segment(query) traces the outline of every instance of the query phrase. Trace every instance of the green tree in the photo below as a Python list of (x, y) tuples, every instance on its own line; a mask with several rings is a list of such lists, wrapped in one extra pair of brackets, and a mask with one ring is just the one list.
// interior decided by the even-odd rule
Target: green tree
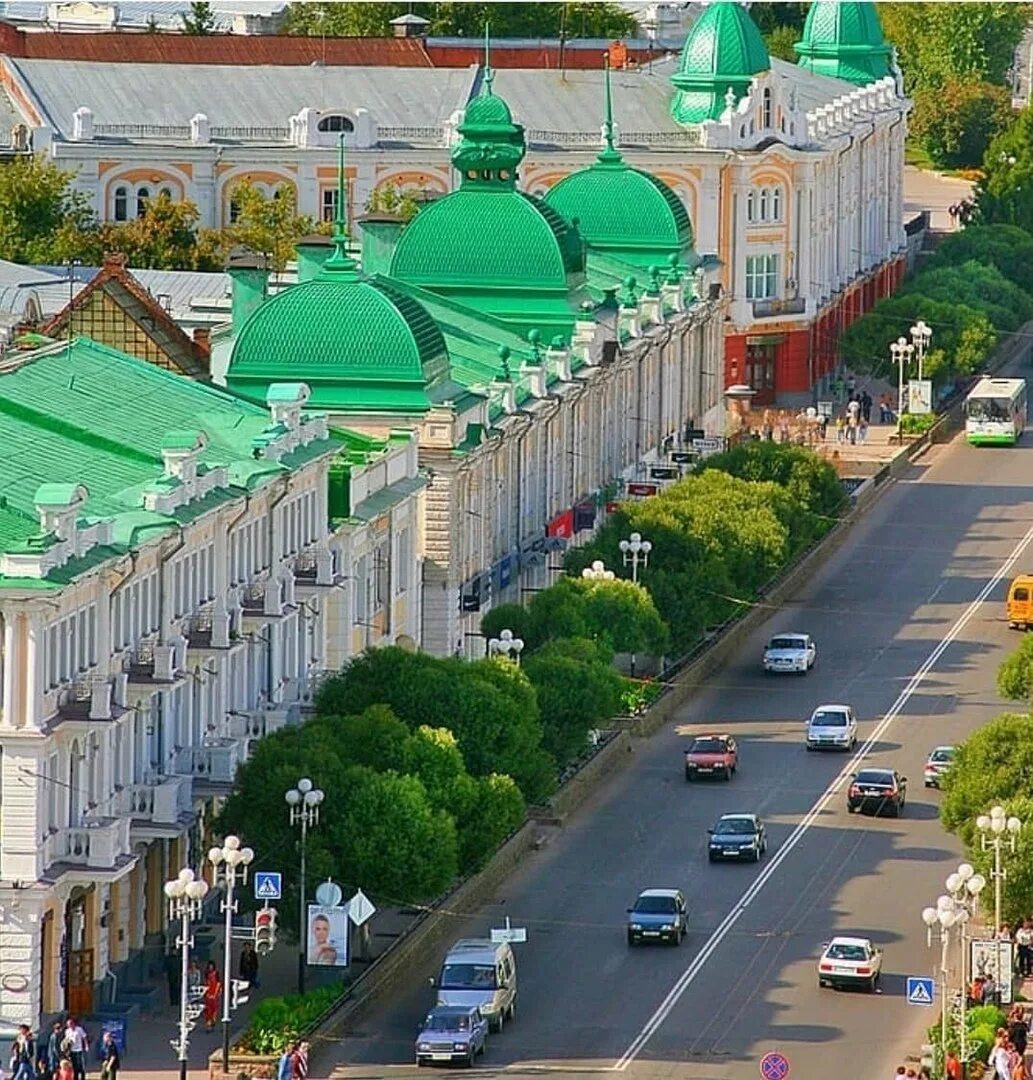
[(121, 224), (106, 224), (100, 228), (99, 239), (105, 250), (124, 252), (130, 266), (146, 268), (175, 270), (194, 269), (217, 269), (213, 266), (197, 265), (197, 234), (196, 229), (199, 213), (195, 204), (188, 200), (174, 201), (164, 192), (147, 201), (143, 214), (132, 221)]
[(924, 149), (935, 166), (942, 168), (977, 167), (981, 165), (990, 142), (1006, 128), (1012, 118), (1011, 93), (1005, 86), (950, 77), (938, 86), (923, 86), (914, 93), (915, 106), (909, 124), (910, 134)]
[[(947, 235), (925, 265), (929, 271), (941, 268), (953, 268), (973, 261), (997, 269), (1009, 281), (1026, 294), (1033, 295), (1033, 237), (1024, 229), (1008, 224), (971, 224), (964, 229)], [(925, 276), (924, 272), (916, 281)]]
[[(1006, 855), (1007, 878), (1002, 893), (1002, 920), (1013, 927), (1029, 915), (1033, 901), (1033, 843), (1028, 833), (1033, 824), (1033, 798), (1027, 792), (998, 801), (1008, 816), (1017, 816), (1025, 825), (1018, 838), (1015, 852)], [(984, 851), (978, 837), (974, 834), (966, 843), (966, 855), (968, 860), (989, 884), (982, 897), (983, 910), (993, 911), (993, 893), (992, 872), (994, 868), (994, 857), (992, 851)], [(988, 802), (981, 812), (986, 813), (992, 804)]]
[(778, 29), (787, 29), (796, 35), (794, 40), (800, 39), (808, 8), (807, 3), (787, 2), (762, 2), (750, 4), (750, 16), (764, 35)]
[(226, 231), (235, 243), (267, 257), (271, 269), (280, 273), (295, 256), (295, 247), (299, 239), (315, 230), (315, 224), (310, 217), (297, 215), (294, 189), (285, 183), (270, 197), (252, 183), (246, 181), (234, 186), (231, 197), (236, 209), (236, 220)]
[(365, 207), (366, 212), (378, 212), (396, 215), (404, 222), (410, 221), (416, 214), (420, 208), (419, 192), (414, 189), (408, 188), (400, 190), (393, 185), (388, 184), (375, 188), (368, 198)]
[(95, 234), (97, 226), (87, 195), (72, 188), (73, 173), (61, 169), (44, 156), (21, 156), (0, 168), (0, 250), (6, 260), (27, 263), (59, 261), (72, 255), (63, 250), (55, 250), (55, 238), (60, 238), (63, 249), (76, 234)]
[(594, 641), (583, 639), (562, 639), (549, 642), (525, 659), (522, 666), (535, 689), (544, 727), (544, 745), (561, 766), (585, 751), (589, 731), (615, 716), (620, 709), (623, 681), (612, 665), (612, 657)]
[(997, 678), (997, 688), (1001, 696), (1009, 700), (1030, 703), (1033, 699), (1033, 637), (1025, 636), (1018, 648), (1009, 655), (999, 666)]
[(984, 157), (983, 170), (984, 175), (977, 188), (976, 201), (977, 221), (984, 225), (1013, 225), (1028, 231), (1033, 230), (1033, 145), (1030, 141), (1033, 136), (1033, 108), (1027, 107), (1017, 114), (1008, 127), (991, 142)]
[(782, 25), (775, 27), (764, 33), (764, 39), (770, 56), (779, 59), (794, 63), (798, 59), (794, 46), (800, 39), (800, 31), (796, 27)]
[(212, 34), (216, 28), (216, 17), (210, 3), (203, 0), (195, 0), (190, 5), (189, 13), (184, 13), (180, 15), (183, 31), (186, 35), (203, 36)]
[(486, 640), (498, 637), (503, 630), (509, 629), (515, 637), (524, 641), (526, 651), (532, 651), (539, 643), (536, 638), (533, 621), (527, 608), (517, 603), (507, 603), (493, 608), (481, 619), (480, 632)]

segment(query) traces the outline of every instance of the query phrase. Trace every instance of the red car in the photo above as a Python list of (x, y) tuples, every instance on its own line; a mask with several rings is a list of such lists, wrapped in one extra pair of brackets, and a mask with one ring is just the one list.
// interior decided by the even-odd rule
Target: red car
[(731, 736), (723, 734), (707, 734), (696, 737), (685, 753), (685, 777), (688, 782), (703, 777), (720, 777), (729, 781), (738, 768), (738, 753), (735, 741)]

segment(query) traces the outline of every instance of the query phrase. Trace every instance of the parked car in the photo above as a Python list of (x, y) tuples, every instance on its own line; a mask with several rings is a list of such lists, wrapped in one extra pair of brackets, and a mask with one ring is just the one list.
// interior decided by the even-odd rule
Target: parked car
[(717, 776), (729, 781), (738, 768), (738, 753), (736, 741), (728, 734), (708, 734), (696, 737), (685, 753), (685, 775), (687, 782), (698, 778)]
[(943, 776), (948, 770), (953, 762), (956, 752), (956, 747), (948, 745), (935, 747), (931, 752), (924, 767), (924, 786), (928, 788), (939, 788)]
[(876, 948), (869, 939), (844, 936), (838, 936), (823, 945), (818, 965), (818, 987), (861, 987), (873, 992), (878, 988), (881, 974), (883, 957), (882, 951)]
[(723, 859), (734, 859), (758, 862), (767, 849), (767, 841), (765, 828), (760, 818), (754, 814), (724, 814), (709, 832), (708, 853), (709, 861), (714, 862)]
[(905, 806), (906, 801), (907, 779), (895, 770), (883, 768), (867, 768), (853, 775), (848, 791), (847, 804), (848, 812), (870, 812), (876, 815), (886, 810), (894, 817), (899, 817)]
[(800, 633), (784, 633), (772, 637), (766, 645), (762, 660), (764, 671), (770, 673), (794, 673), (805, 674), (813, 667), (816, 660), (816, 649), (814, 641), (809, 635)]
[(675, 888), (650, 888), (641, 892), (633, 907), (627, 909), (627, 938), (629, 946), (645, 941), (667, 941), (679, 946), (685, 935), (687, 923), (687, 908), (685, 899), (681, 891)]
[(851, 751), (857, 744), (857, 721), (850, 706), (833, 704), (819, 706), (814, 711), (806, 726), (806, 750), (833, 749)]
[(468, 1005), (454, 1006), (435, 1006), (422, 1022), (415, 1046), (416, 1065), (423, 1066), (433, 1062), (458, 1063), (471, 1067), (477, 1056), (484, 1053), (488, 1031), (488, 1024), (477, 1006)]

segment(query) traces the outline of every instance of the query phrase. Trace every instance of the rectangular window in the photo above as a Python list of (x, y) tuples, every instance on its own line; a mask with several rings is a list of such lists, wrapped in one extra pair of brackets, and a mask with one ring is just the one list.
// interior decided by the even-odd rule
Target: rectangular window
[(338, 193), (336, 187), (330, 187), (322, 189), (321, 198), (321, 220), (324, 222), (332, 222), (336, 219), (338, 199)]
[(409, 568), (411, 557), (411, 549), (410, 531), (407, 527), (400, 530), (397, 542), (397, 555), (395, 565), (395, 571), (396, 593), (401, 594), (406, 592), (409, 586)]
[(390, 550), (389, 545), (386, 541), (377, 547), (374, 556), (374, 610), (382, 610), (388, 599), (388, 593), (390, 573)]
[(746, 260), (746, 298), (751, 300), (775, 298), (778, 294), (778, 278), (779, 256), (775, 254), (748, 256)]

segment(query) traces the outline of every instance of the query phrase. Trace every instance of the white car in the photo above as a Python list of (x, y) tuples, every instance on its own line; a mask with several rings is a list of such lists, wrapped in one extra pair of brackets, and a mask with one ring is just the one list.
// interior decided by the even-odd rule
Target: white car
[(956, 747), (949, 745), (942, 745), (934, 748), (927, 759), (924, 769), (924, 787), (929, 788), (940, 788), (943, 775), (948, 771), (953, 762), (956, 752)]
[(808, 751), (822, 749), (850, 751), (857, 745), (857, 721), (850, 706), (839, 704), (829, 704), (817, 707), (807, 722), (806, 733), (806, 747)]
[(861, 987), (873, 992), (877, 990), (881, 975), (883, 956), (882, 951), (875, 947), (869, 939), (844, 936), (837, 936), (824, 945), (818, 965), (818, 987)]
[(793, 673), (806, 674), (814, 665), (816, 658), (816, 648), (813, 640), (809, 635), (800, 633), (784, 633), (773, 636), (766, 645), (763, 656), (763, 668), (766, 673)]

